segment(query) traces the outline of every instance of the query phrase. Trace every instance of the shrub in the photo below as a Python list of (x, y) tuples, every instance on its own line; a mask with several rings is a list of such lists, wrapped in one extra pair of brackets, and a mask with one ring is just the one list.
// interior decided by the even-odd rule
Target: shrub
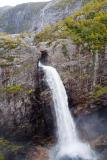
[(21, 85), (15, 84), (14, 85), (10, 85), (4, 88), (0, 88), (0, 92), (2, 92), (10, 94), (15, 94), (21, 92), (28, 94), (30, 94), (34, 91), (32, 89), (24, 87), (24, 86), (20, 84)]
[(97, 85), (96, 85), (93, 95), (94, 98), (97, 99), (105, 94), (107, 94), (107, 86), (101, 87), (103, 86)]
[(7, 86), (4, 90), (5, 92), (10, 93), (16, 93), (22, 91), (23, 89), (21, 85), (13, 85), (11, 86)]
[(0, 33), (0, 48), (5, 48), (3, 49), (7, 51), (10, 50), (15, 49), (19, 46), (22, 47), (20, 46), (24, 46), (24, 45), (20, 38), (19, 37), (13, 38), (13, 37), (9, 35), (4, 33)]

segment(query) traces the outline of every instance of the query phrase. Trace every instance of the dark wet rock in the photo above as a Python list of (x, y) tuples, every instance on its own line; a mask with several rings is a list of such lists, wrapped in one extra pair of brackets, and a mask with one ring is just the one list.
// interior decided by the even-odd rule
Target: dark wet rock
[(24, 145), (26, 144), (22, 143), (17, 143), (4, 138), (0, 137), (0, 159), (3, 160), (1, 159), (6, 160), (17, 160), (19, 158), (21, 160), (25, 160), (27, 149)]
[[(7, 137), (9, 136), (13, 138), (16, 137), (24, 137), (21, 139), (28, 137), (33, 134), (32, 133), (31, 125), (30, 121), (31, 117), (31, 112), (32, 104), (30, 99), (35, 89), (35, 75), (37, 55), (36, 54), (36, 48), (35, 46), (23, 45), (20, 44), (17, 48), (6, 51), (5, 49), (1, 52), (0, 53), (0, 135), (6, 136)], [(4, 46), (5, 48), (5, 44), (4, 42)], [(24, 44), (21, 42), (20, 42), (20, 43)], [(14, 43), (14, 38), (13, 41)]]
[(48, 149), (46, 147), (38, 146), (34, 146), (34, 147), (30, 149), (27, 156), (27, 160), (49, 160)]

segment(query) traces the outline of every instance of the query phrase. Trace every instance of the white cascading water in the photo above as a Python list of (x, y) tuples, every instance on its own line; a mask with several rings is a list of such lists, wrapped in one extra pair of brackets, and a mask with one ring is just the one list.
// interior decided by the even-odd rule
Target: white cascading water
[(53, 99), (55, 112), (56, 116), (57, 128), (57, 135), (58, 141), (56, 146), (55, 146), (58, 150), (57, 149), (57, 154), (55, 159), (59, 159), (62, 157), (66, 156), (72, 159), (79, 160), (96, 160), (96, 157), (94, 153), (91, 149), (89, 145), (80, 141), (80, 140), (77, 133), (75, 124), (72, 116), (70, 113), (68, 105), (68, 99), (65, 88), (59, 75), (55, 68), (54, 68), (50, 66), (46, 66), (42, 64), (39, 61), (39, 68), (40, 66), (43, 70), (45, 74), (46, 78), (46, 80), (52, 92)]

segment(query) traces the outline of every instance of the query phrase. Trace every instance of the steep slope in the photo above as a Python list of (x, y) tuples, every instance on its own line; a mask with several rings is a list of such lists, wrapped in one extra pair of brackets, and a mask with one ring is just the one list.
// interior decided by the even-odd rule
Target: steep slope
[(56, 22), (59, 20), (63, 19), (69, 15), (73, 14), (74, 12), (80, 8), (82, 4), (81, 0), (76, 0), (78, 1), (72, 0), (56, 0), (46, 3), (29, 3), (18, 5), (15, 7), (7, 8), (6, 10), (6, 7), (1, 8), (0, 15), (0, 31), (4, 32), (13, 33), (17, 33), (27, 31), (41, 31), (46, 25), (55, 23)]
[(56, 1), (52, 1), (47, 4), (42, 10), (41, 15), (42, 19), (41, 28), (43, 28), (49, 24), (53, 24), (59, 20), (63, 19), (69, 15), (73, 14), (76, 11), (81, 8), (82, 4), (82, 1), (80, 0), (55, 0)]
[(13, 7), (10, 6), (6, 6), (4, 7), (0, 7), (0, 14), (2, 14), (9, 10), (9, 9)]
[(92, 52), (100, 51), (100, 49), (101, 49), (106, 45), (107, 41), (107, 0), (102, 1), (100, 0), (96, 0), (94, 1), (89, 3), (84, 6), (81, 10), (77, 12), (72, 16), (70, 16), (61, 21), (60, 21), (54, 25), (50, 26), (46, 28), (41, 32), (36, 35), (35, 40), (36, 42), (43, 41), (51, 41), (51, 42), (58, 39), (59, 38), (69, 38), (73, 40), (75, 44), (80, 45), (81, 45), (82, 48), (89, 50)]
[[(35, 47), (31, 46), (22, 39), (19, 35), (15, 37), (2, 33), (4, 34), (0, 34), (0, 110), (1, 114), (0, 125), (1, 126), (0, 135), (4, 133), (4, 135), (12, 134), (14, 128), (14, 132), (12, 136), (13, 137), (17, 134), (22, 136), (25, 131), (27, 136), (30, 132), (30, 129), (26, 128), (31, 128), (30, 123), (30, 111), (32, 106), (30, 100), (30, 95), (33, 91), (34, 87), (34, 77), (36, 58), (37, 55), (35, 54), (36, 50)], [(27, 35), (26, 39), (29, 39), (29, 36)]]
[(10, 33), (17, 33), (26, 31), (30, 31), (34, 29), (34, 23), (38, 24), (37, 25), (36, 28), (40, 22), (39, 23), (40, 15), (40, 11), (46, 4), (47, 3), (27, 3), (19, 5), (15, 6), (17, 7), (12, 7), (7, 10), (7, 8), (5, 11), (2, 9), (3, 10), (1, 14), (0, 12), (0, 27), (1, 31), (7, 32)]
[(0, 136), (4, 136), (13, 138), (18, 139), (24, 139), (30, 137), (35, 134), (37, 134), (41, 136), (45, 136), (48, 134), (52, 133), (52, 116), (47, 116), (49, 112), (51, 115), (50, 111), (51, 109), (47, 106), (46, 106), (44, 111), (44, 106), (41, 105), (42, 101), (40, 99), (40, 87), (39, 82), (38, 65), (37, 67), (39, 57), (40, 57), (39, 53), (37, 51), (37, 47), (33, 45), (32, 41), (34, 35), (30, 33), (31, 34), (29, 34), (11, 35), (0, 33)]

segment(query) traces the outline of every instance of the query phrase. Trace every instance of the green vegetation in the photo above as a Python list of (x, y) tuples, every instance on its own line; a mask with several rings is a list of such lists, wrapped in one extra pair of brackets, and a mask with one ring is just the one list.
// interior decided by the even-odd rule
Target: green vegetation
[(80, 11), (76, 12), (76, 14), (72, 16), (70, 16), (63, 20), (59, 22), (54, 25), (49, 26), (46, 28), (41, 32), (36, 35), (35, 40), (37, 43), (43, 41), (53, 41), (59, 38), (69, 38), (73, 39), (74, 43), (80, 45), (93, 53), (95, 53), (103, 49), (107, 43), (107, 0), (93, 0), (93, 1), (85, 5)]
[(0, 48), (2, 48), (7, 51), (14, 49), (15, 49), (20, 46), (20, 47), (23, 46), (24, 46), (24, 45), (19, 37), (13, 38), (12, 36), (5, 33), (0, 33)]
[(30, 94), (34, 91), (31, 89), (26, 88), (22, 85), (10, 85), (4, 88), (0, 88), (0, 92), (2, 92), (10, 94), (15, 94), (21, 92), (28, 94)]
[(97, 85), (96, 84), (95, 90), (93, 94), (93, 96), (96, 100), (97, 99), (105, 94), (107, 94), (107, 86), (101, 87), (103, 86)]
[(13, 62), (15, 57), (13, 56), (7, 56), (5, 59), (9, 62)]
[(11, 66), (12, 65), (4, 62), (1, 62), (0, 65), (0, 67), (4, 68), (3, 67)]
[(21, 85), (13, 85), (11, 86), (7, 86), (4, 90), (5, 92), (10, 93), (16, 93), (22, 91), (23, 89)]
[[(23, 146), (20, 145), (16, 145), (17, 144), (11, 143), (11, 142), (3, 138), (0, 138), (0, 151), (4, 150), (5, 149), (12, 151), (12, 152), (17, 152), (19, 149), (22, 149)], [(0, 154), (1, 156), (2, 154)], [(0, 157), (0, 158), (2, 158)], [(0, 160), (1, 160), (1, 159)]]
[(65, 23), (63, 22), (65, 21), (61, 21), (55, 24), (56, 25), (47, 26), (43, 31), (38, 33), (39, 34), (36, 34), (34, 41), (36, 41), (36, 43), (44, 41), (49, 41), (51, 43), (53, 41), (58, 39), (59, 37), (59, 39), (63, 38), (61, 39), (66, 38), (69, 36), (69, 32), (67, 27)]
[(16, 56), (3, 55), (5, 54), (1, 55), (0, 54), (0, 58), (6, 60), (8, 62), (13, 62), (15, 57)]
[(6, 156), (5, 158), (6, 153), (12, 153), (14, 155), (18, 154), (18, 153), (24, 149), (24, 146), (18, 144), (18, 145), (14, 143), (7, 140), (8, 139), (0, 138), (0, 160), (6, 160)]
[(0, 58), (0, 67), (12, 66), (10, 65), (14, 64), (12, 62), (14, 61), (15, 57), (16, 56), (11, 56), (4, 54), (2, 55), (1, 53)]
[(5, 160), (5, 157), (3, 153), (0, 153), (0, 160)]
[(26, 93), (30, 94), (34, 91), (31, 89), (30, 89), (26, 91), (28, 92)]

